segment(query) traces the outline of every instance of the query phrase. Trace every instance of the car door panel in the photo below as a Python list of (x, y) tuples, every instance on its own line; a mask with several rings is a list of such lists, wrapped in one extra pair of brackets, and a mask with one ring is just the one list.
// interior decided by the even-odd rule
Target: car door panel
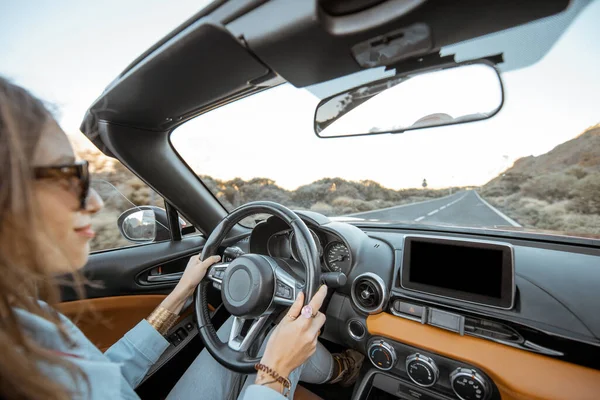
[(90, 341), (96, 345), (103, 352), (122, 337), (141, 320), (149, 315), (164, 299), (166, 295), (143, 294), (143, 295), (117, 296), (79, 300), (60, 303), (58, 309), (78, 326)]
[[(160, 267), (165, 271), (176, 272), (169, 263), (175, 262), (182, 272), (189, 257), (200, 253), (205, 242), (204, 238), (200, 236), (192, 236), (179, 241), (169, 241), (105, 251), (92, 254), (83, 270), (83, 274), (89, 283), (85, 285), (85, 299), (118, 296), (144, 294), (168, 294), (176, 284), (177, 280), (166, 282), (145, 282), (138, 277), (145, 272)], [(73, 287), (62, 286), (62, 300), (66, 302), (80, 299)]]
[[(92, 254), (83, 270), (83, 275), (87, 281), (84, 287), (85, 297), (81, 300), (74, 288), (66, 285), (61, 288), (62, 302), (58, 307), (61, 312), (71, 319), (98, 348), (104, 351), (155, 309), (177, 283), (190, 257), (201, 252), (205, 240), (200, 235), (177, 241), (168, 241), (101, 252)], [(152, 272), (155, 277), (173, 275), (178, 279), (163, 281), (148, 281), (148, 275)]]

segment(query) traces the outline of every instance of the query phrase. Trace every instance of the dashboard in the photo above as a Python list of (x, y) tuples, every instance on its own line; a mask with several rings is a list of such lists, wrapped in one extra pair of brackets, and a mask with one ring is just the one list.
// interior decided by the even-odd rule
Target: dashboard
[[(352, 258), (348, 247), (341, 238), (331, 234), (321, 233), (317, 234), (314, 229), (309, 230), (316, 244), (323, 271), (338, 272), (348, 272), (352, 264)], [(267, 239), (267, 254), (272, 257), (281, 258), (291, 258), (299, 262), (298, 254), (294, 237), (294, 232), (290, 229), (274, 233)]]
[[(378, 391), (402, 399), (475, 399), (479, 400), (535, 398), (596, 398), (600, 390), (600, 297), (600, 248), (596, 247), (510, 237), (429, 231), (332, 221), (317, 213), (302, 211), (298, 215), (305, 221), (320, 249), (321, 263), (323, 272), (342, 272), (348, 276), (346, 285), (330, 291), (326, 307), (327, 322), (322, 330), (321, 339), (361, 351), (371, 363), (354, 389), (353, 399), (362, 400), (377, 398)], [(250, 252), (296, 260), (293, 233), (280, 219), (272, 217), (255, 227), (246, 245)]]
[[(357, 228), (347, 224), (331, 222), (323, 226), (317, 221), (308, 220), (309, 230), (316, 244), (323, 272), (342, 272), (348, 276), (357, 260), (358, 254), (357, 249), (361, 247), (363, 241), (368, 239), (365, 233)], [(294, 232), (278, 218), (271, 218), (255, 227), (250, 238), (250, 249), (252, 253), (262, 254), (277, 258), (291, 259), (298, 261), (296, 242), (294, 238)], [(320, 223), (324, 221), (319, 218)]]

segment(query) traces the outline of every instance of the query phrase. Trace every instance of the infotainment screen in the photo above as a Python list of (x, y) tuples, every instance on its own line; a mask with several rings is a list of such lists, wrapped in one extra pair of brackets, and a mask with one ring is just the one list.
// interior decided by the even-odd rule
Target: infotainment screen
[(413, 236), (407, 236), (405, 240), (401, 280), (402, 287), (430, 294), (478, 303), (485, 305), (504, 308), (512, 308), (514, 297), (514, 272), (512, 248), (508, 245), (498, 243)]

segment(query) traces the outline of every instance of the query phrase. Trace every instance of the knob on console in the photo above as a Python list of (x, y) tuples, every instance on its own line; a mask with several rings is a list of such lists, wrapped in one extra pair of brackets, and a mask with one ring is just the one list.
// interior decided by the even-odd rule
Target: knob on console
[(457, 396), (462, 400), (484, 400), (488, 398), (490, 393), (490, 385), (485, 377), (480, 374), (476, 371), (468, 368), (458, 368), (450, 374), (450, 380), (452, 388)]
[(381, 340), (375, 340), (370, 344), (368, 351), (368, 356), (371, 361), (375, 367), (384, 370), (389, 370), (395, 366), (397, 360), (396, 355), (393, 347), (385, 341)]
[(406, 358), (406, 371), (412, 381), (418, 385), (424, 387), (429, 387), (435, 384), (439, 376), (439, 370), (434, 360), (429, 357), (416, 353)]

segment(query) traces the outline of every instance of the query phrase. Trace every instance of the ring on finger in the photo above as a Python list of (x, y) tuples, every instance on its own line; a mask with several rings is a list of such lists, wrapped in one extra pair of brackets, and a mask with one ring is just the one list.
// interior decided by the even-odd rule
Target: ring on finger
[(310, 304), (304, 306), (301, 311), (301, 315), (305, 318), (310, 319), (308, 318), (313, 318), (317, 315), (315, 314), (317, 313), (313, 314), (313, 308)]

